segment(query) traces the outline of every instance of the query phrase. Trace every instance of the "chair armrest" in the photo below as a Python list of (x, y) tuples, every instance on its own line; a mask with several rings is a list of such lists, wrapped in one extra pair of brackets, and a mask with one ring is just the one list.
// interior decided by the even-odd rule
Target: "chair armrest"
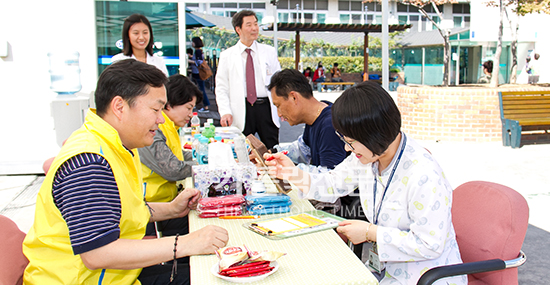
[(417, 283), (417, 285), (430, 285), (441, 278), (467, 274), (472, 274), (518, 267), (525, 263), (526, 259), (526, 256), (521, 250), (518, 257), (514, 259), (505, 261), (500, 259), (497, 259), (467, 263), (451, 265), (436, 267), (429, 270), (423, 274)]
[(462, 275), (467, 274), (472, 274), (491, 271), (501, 270), (506, 268), (506, 265), (504, 261), (500, 259), (491, 260), (475, 262), (459, 264), (436, 267), (429, 270), (423, 274), (417, 283), (417, 285), (430, 285), (436, 281), (441, 278), (452, 276)]

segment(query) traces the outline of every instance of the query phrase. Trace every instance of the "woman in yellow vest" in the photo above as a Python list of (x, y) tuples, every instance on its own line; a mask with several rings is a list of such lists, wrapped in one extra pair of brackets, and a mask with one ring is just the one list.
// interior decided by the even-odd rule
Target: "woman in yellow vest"
[[(141, 169), (137, 149), (151, 144), (159, 124), (164, 122), (161, 110), (166, 102), (165, 77), (163, 73), (151, 65), (128, 59), (109, 66), (100, 76), (95, 94), (96, 112), (90, 110), (82, 127), (71, 135), (54, 160), (38, 194), (34, 222), (23, 243), (23, 251), (29, 261), (24, 276), (24, 284), (140, 284), (142, 268), (173, 260), (177, 267), (176, 259), (196, 254), (210, 254), (227, 243), (227, 231), (219, 227), (206, 227), (187, 235), (143, 240), (147, 223), (186, 216), (191, 209), (195, 208), (200, 194), (196, 189), (186, 189), (170, 203), (146, 203), (143, 199)], [(174, 274), (168, 270), (155, 276), (167, 282), (172, 276), (184, 283), (190, 281), (184, 270)], [(153, 284), (146, 281), (142, 284)]]
[[(145, 198), (146, 202), (170, 202), (178, 195), (178, 186), (176, 182), (192, 176), (192, 165), (197, 164), (192, 159), (192, 152), (182, 150), (178, 129), (185, 126), (192, 117), (194, 106), (202, 101), (202, 92), (185, 76), (177, 74), (170, 76), (166, 86), (167, 96), (167, 103), (163, 110), (164, 123), (159, 125), (159, 129), (156, 133), (152, 145), (138, 149), (141, 163), (144, 183)], [(170, 220), (157, 223), (157, 230), (165, 235), (185, 234), (188, 230), (187, 216), (176, 220)], [(148, 226), (146, 235), (155, 235), (154, 224)]]

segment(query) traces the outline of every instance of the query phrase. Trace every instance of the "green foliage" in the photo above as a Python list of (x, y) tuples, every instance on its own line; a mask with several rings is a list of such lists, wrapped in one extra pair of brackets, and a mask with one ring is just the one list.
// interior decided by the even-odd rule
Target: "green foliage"
[[(340, 69), (342, 73), (359, 73), (363, 72), (363, 56), (326, 56), (324, 57), (301, 57), (303, 70), (304, 69), (310, 66), (313, 71), (317, 68), (318, 63), (321, 62), (328, 71), (332, 67), (334, 63), (338, 63)], [(369, 56), (369, 71), (382, 71), (382, 59), (380, 58)], [(279, 60), (283, 69), (287, 68), (294, 69), (295, 67), (294, 57), (279, 57)], [(391, 59), (389, 61), (390, 66), (394, 65), (395, 60)]]

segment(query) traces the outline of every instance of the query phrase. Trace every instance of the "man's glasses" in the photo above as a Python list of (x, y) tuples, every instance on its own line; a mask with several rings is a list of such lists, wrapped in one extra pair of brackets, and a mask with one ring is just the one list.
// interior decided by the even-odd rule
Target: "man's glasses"
[(355, 140), (354, 140), (351, 142), (346, 141), (343, 136), (344, 135), (340, 134), (337, 130), (335, 132), (342, 142), (346, 145), (353, 151), (355, 150), (353, 146), (351, 145), (357, 141)]

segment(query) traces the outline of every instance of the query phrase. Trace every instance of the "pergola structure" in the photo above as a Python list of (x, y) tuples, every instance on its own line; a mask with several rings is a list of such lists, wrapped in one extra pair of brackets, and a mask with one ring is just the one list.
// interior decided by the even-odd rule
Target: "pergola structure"
[[(295, 42), (296, 42), (295, 63), (295, 69), (297, 69), (300, 61), (300, 32), (329, 32), (352, 33), (357, 33), (364, 32), (364, 46), (365, 50), (364, 57), (364, 70), (368, 72), (368, 33), (382, 33), (382, 24), (324, 24), (302, 23), (277, 23), (277, 31), (296, 31)], [(411, 25), (388, 25), (389, 32), (402, 31), (413, 26)], [(267, 30), (273, 31), (273, 24), (268, 26)]]

